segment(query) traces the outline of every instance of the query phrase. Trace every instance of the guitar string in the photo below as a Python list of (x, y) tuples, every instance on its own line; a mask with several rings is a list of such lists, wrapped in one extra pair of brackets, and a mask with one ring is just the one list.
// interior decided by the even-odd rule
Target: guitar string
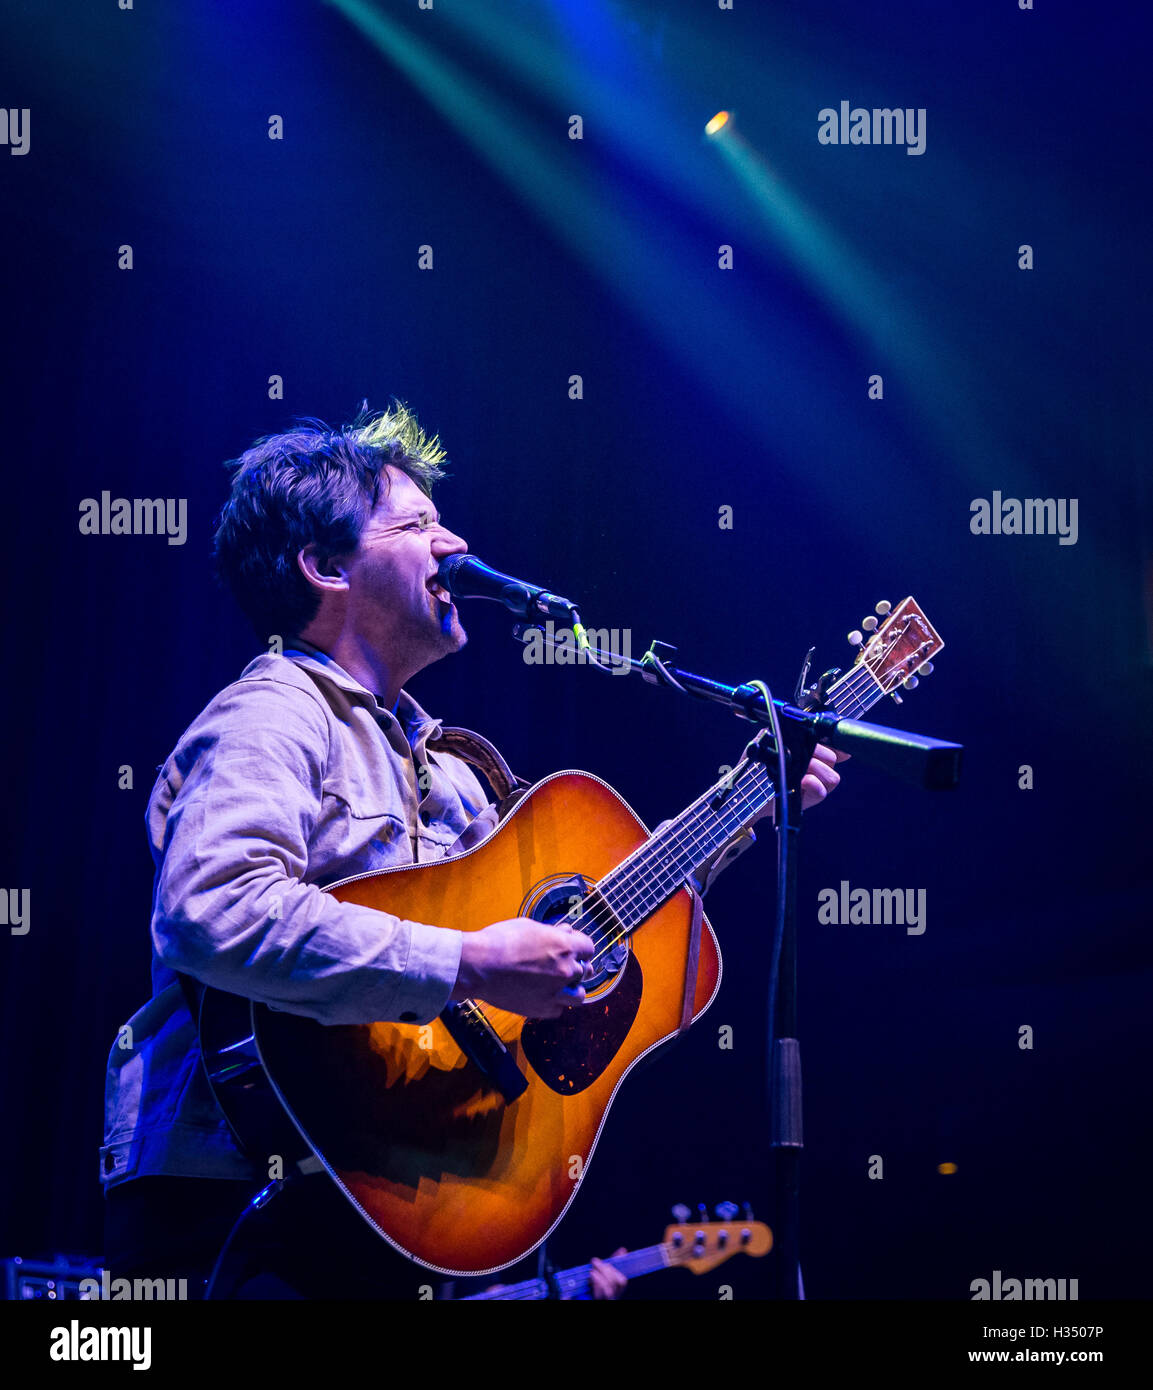
[[(693, 816), (701, 817), (706, 805), (698, 803), (675, 828), (671, 840), (650, 841), (633, 853), (637, 861), (631, 868), (627, 859), (613, 871), (612, 902), (606, 896), (610, 890), (601, 880), (594, 889), (607, 910), (607, 914), (595, 903), (578, 920), (599, 948), (591, 959), (594, 964), (617, 945), (636, 926), (623, 920), (638, 907), (644, 909), (640, 920), (655, 908), (647, 903), (654, 887), (659, 892), (658, 902), (673, 891), (684, 875), (675, 870), (670, 873), (668, 865), (659, 868), (651, 862), (658, 845), (663, 855), (668, 849), (699, 851), (708, 840), (709, 827), (692, 825)], [(881, 696), (883, 688), (863, 662), (849, 673), (835, 690), (842, 697), (846, 695), (863, 709), (869, 707), (862, 696), (871, 684)], [(714, 810), (713, 815), (730, 838), (741, 823), (726, 828), (720, 814)], [(746, 812), (763, 789), (758, 788), (740, 809)], [(613, 932), (606, 942), (602, 935), (598, 940), (598, 928)], [(706, 793), (699, 803), (707, 803), (719, 786)], [(739, 796), (726, 803), (729, 811), (739, 805)], [(682, 835), (682, 831), (691, 831), (691, 842)]]
[[(588, 932), (597, 947), (590, 961), (595, 964), (617, 945), (681, 884), (685, 874), (666, 865), (659, 869), (644, 861), (655, 851), (666, 856), (671, 848), (683, 853), (687, 848), (689, 862), (700, 862), (709, 855), (699, 853), (708, 845), (708, 852), (721, 847), (748, 818), (748, 812), (758, 801), (764, 806), (771, 797), (763, 797), (764, 768), (745, 764), (745, 773), (752, 772), (751, 781), (760, 781), (762, 785), (740, 788), (726, 803), (725, 812), (732, 817), (732, 823), (726, 825), (722, 815), (705, 804), (717, 788), (711, 789), (692, 811), (692, 815), (664, 831), (659, 839), (649, 841), (634, 853), (638, 862), (630, 866), (628, 858), (607, 877), (615, 880), (610, 886), (600, 881), (594, 889), (608, 914), (607, 920), (599, 903), (592, 906), (581, 926), (591, 923), (593, 930)], [(607, 939), (595, 929), (608, 927), (610, 934)], [(716, 840), (715, 827), (718, 823), (722, 829), (721, 839)]]
[[(608, 876), (615, 880), (606, 888), (613, 894), (608, 907), (628, 931), (635, 925), (625, 919), (634, 916), (639, 907), (646, 916), (654, 889), (662, 898), (675, 889), (686, 876), (681, 866), (652, 863), (653, 851), (667, 859), (669, 849), (675, 850), (680, 861), (698, 862), (733, 836), (749, 818), (749, 812), (759, 803), (766, 805), (764, 769), (759, 766), (745, 768), (745, 785), (736, 787), (722, 810), (704, 804), (698, 806), (692, 815), (668, 828), (659, 841), (649, 842), (632, 866), (627, 860)], [(607, 889), (597, 884), (604, 897)], [(615, 946), (621, 934), (616, 932)]]
[[(763, 793), (763, 784), (768, 780), (767, 771), (761, 763), (745, 763), (742, 775), (751, 774), (750, 781), (759, 782), (759, 786), (741, 788), (726, 804), (726, 811), (737, 810), (736, 827), (741, 824), (749, 810)], [(664, 853), (668, 848), (667, 838), (672, 831), (672, 839), (680, 849), (688, 843), (680, 832), (688, 828), (687, 824), (679, 827), (675, 823), (660, 834), (660, 840), (648, 841), (606, 877), (618, 874), (629, 863), (629, 859), (651, 850), (658, 844)], [(618, 944), (656, 908), (654, 903), (651, 907), (645, 903), (645, 911), (631, 926), (621, 922), (622, 930), (618, 932), (612, 927), (613, 933), (606, 944), (602, 938), (591, 960), (594, 964)], [(629, 902), (618, 904), (623, 911), (640, 906), (645, 900), (635, 892), (636, 885), (630, 884)], [(720, 788), (715, 787), (708, 790), (689, 810), (697, 815), (706, 811), (708, 799)], [(595, 906), (588, 915), (600, 917), (596, 922), (597, 927), (607, 925), (599, 907)], [(621, 920), (615, 908), (602, 898), (602, 902), (613, 920), (617, 922)], [(517, 1025), (513, 1024), (513, 1030), (507, 1036), (495, 1029), (502, 1042), (507, 1045), (515, 1034)], [(717, 846), (722, 845), (735, 831), (735, 826), (725, 827), (725, 833)], [(669, 891), (674, 891), (684, 877), (676, 874), (671, 881)], [(701, 844), (694, 833), (695, 848), (699, 849)], [(602, 886), (598, 882), (593, 891), (599, 894)], [(668, 892), (662, 891), (662, 896), (669, 896)], [(761, 804), (767, 804), (768, 797)]]
[[(691, 830), (692, 850), (699, 850), (708, 840), (697, 833), (707, 831), (707, 824), (703, 819), (699, 826), (691, 826), (693, 816), (702, 817), (708, 802), (721, 788), (718, 784), (706, 792), (685, 814), (688, 818), (667, 828), (661, 839), (648, 841), (613, 870), (606, 878), (624, 874), (622, 880), (614, 885), (614, 902), (609, 902), (599, 880), (589, 895), (596, 894), (603, 906), (596, 904), (580, 920), (594, 929), (587, 932), (597, 948), (589, 962), (595, 964), (624, 940), (658, 905), (648, 906), (645, 894), (662, 881), (662, 871), (643, 863), (646, 852), (650, 854), (659, 845), (663, 852), (674, 846), (679, 852), (690, 845), (682, 832)], [(846, 694), (859, 708), (853, 714), (863, 713), (886, 694), (883, 685), (862, 661), (829, 691), (842, 699)], [(750, 809), (764, 788), (744, 788), (724, 804), (726, 810), (740, 809), (742, 815)], [(744, 775), (751, 772), (753, 781), (768, 772), (762, 763), (744, 763)], [(661, 889), (662, 896), (670, 896), (685, 876), (674, 873), (671, 883)], [(622, 919), (638, 906), (646, 907), (643, 916), (631, 925)], [(716, 821), (725, 829), (721, 811), (712, 811)], [(737, 825), (727, 830), (730, 838), (742, 822), (738, 818)], [(851, 713), (846, 707), (838, 711), (844, 718)], [(673, 831), (671, 842), (664, 840), (669, 831)], [(607, 929), (611, 933), (606, 940), (602, 933)], [(622, 890), (627, 894), (625, 900), (619, 896)], [(638, 861), (629, 869), (630, 859)], [(761, 804), (768, 804), (771, 795)]]
[[(659, 900), (673, 891), (684, 875), (666, 865), (659, 868), (651, 863), (652, 851), (658, 847), (664, 853), (668, 848), (699, 850), (711, 839), (712, 826), (692, 824), (694, 816), (699, 820), (706, 807), (699, 803), (694, 812), (692, 807), (670, 840), (648, 843), (636, 852), (638, 862), (630, 868), (627, 858), (612, 874), (616, 881), (611, 887), (614, 895), (611, 903), (607, 898), (607, 889), (603, 882), (596, 886), (609, 911), (610, 917), (622, 922), (623, 932), (612, 927), (612, 934), (607, 943), (597, 939), (596, 927), (613, 926), (594, 903), (580, 924), (593, 928), (587, 932), (601, 948), (593, 957), (594, 963), (608, 951), (614, 948), (635, 925), (621, 920), (640, 906), (644, 917), (654, 908), (647, 902), (656, 887)], [(717, 812), (712, 812), (727, 837), (736, 832), (746, 811), (763, 792), (763, 787), (758, 787), (749, 795), (743, 791), (727, 803), (726, 810), (740, 809), (736, 825), (726, 826)], [(865, 679), (856, 681), (852, 672), (837, 692), (842, 698), (847, 692), (855, 703), (863, 704), (861, 693), (875, 678), (861, 667)], [(706, 804), (719, 787), (714, 787), (699, 801)], [(681, 834), (682, 829), (691, 832), (691, 841)], [(749, 772), (749, 764), (744, 764), (745, 773)]]
[[(581, 923), (590, 924), (594, 930), (588, 933), (600, 947), (592, 959), (593, 964), (618, 944), (635, 926), (622, 921), (623, 930), (616, 930), (610, 919), (620, 920), (638, 906), (647, 907), (646, 896), (656, 886), (663, 897), (678, 884), (683, 875), (646, 864), (640, 851), (635, 851), (639, 862), (630, 869), (628, 858), (613, 872), (614, 876), (625, 873), (613, 886), (614, 900), (608, 903), (601, 883), (595, 889), (608, 908), (609, 918), (594, 904)], [(863, 661), (829, 692), (843, 699), (847, 695), (851, 702), (860, 706), (856, 713), (863, 712), (870, 704), (864, 697), (871, 685), (874, 703), (886, 692)], [(692, 850), (699, 850), (703, 843), (689, 817), (679, 828), (693, 831)], [(689, 844), (677, 831), (670, 844), (660, 843), (662, 851), (672, 846), (682, 851)], [(597, 939), (594, 929), (608, 927), (613, 931), (607, 942)], [(640, 848), (650, 856), (657, 843), (652, 841)], [(706, 802), (720, 788), (714, 787), (699, 800)], [(754, 798), (750, 798), (741, 810), (747, 810)], [(843, 716), (850, 712), (847, 707), (840, 711)], [(698, 817), (705, 807), (699, 806), (696, 812)], [(735, 800), (728, 803), (729, 810), (735, 805)], [(728, 832), (735, 833), (736, 826)]]
[[(682, 832), (690, 830), (693, 849), (698, 851), (704, 842), (698, 832), (706, 830), (707, 822), (692, 826), (693, 817), (702, 818), (708, 809), (731, 838), (744, 815), (764, 791), (764, 785), (740, 788), (725, 806), (726, 811), (739, 810), (736, 826), (725, 828), (721, 812), (713, 811), (707, 802), (721, 789), (719, 784), (708, 790), (685, 814), (686, 819), (669, 827), (660, 840), (647, 841), (605, 878), (624, 874), (622, 880), (613, 885), (616, 891), (613, 902), (606, 900), (600, 881), (592, 890), (599, 895), (608, 915), (595, 903), (585, 920), (600, 930), (607, 926), (612, 933), (607, 940), (588, 932), (598, 947), (590, 961), (595, 964), (647, 918), (663, 898), (672, 895), (683, 876), (676, 873), (661, 889), (661, 898), (649, 907), (644, 895), (661, 881), (660, 871), (645, 865), (644, 860), (658, 845), (663, 853), (673, 845), (682, 851), (689, 843)], [(865, 709), (870, 706), (861, 699), (857, 686), (865, 690), (871, 681), (874, 687), (872, 703), (876, 703), (886, 692), (863, 666), (857, 669), (867, 678), (856, 682), (851, 671), (837, 694), (843, 696), (848, 686), (853, 685), (853, 699)], [(768, 770), (760, 763), (745, 762), (741, 776), (752, 774), (748, 781), (763, 784)], [(630, 925), (621, 918), (639, 906), (645, 907), (642, 916)], [(498, 1034), (506, 1044), (512, 1039)], [(638, 861), (630, 869), (629, 861), (634, 858)], [(628, 896), (620, 898), (622, 888)], [(613, 923), (620, 922), (620, 931)], [(671, 830), (671, 840), (665, 840)]]
[[(726, 812), (738, 811), (734, 825), (726, 825), (721, 813), (699, 803), (690, 809), (685, 819), (666, 828), (659, 837), (649, 841), (596, 885), (595, 890), (613, 918), (627, 929), (628, 925), (623, 919), (644, 900), (645, 894), (665, 878), (672, 884), (679, 883), (684, 874), (666, 867), (660, 868), (645, 862), (655, 852), (665, 858), (672, 851), (691, 850), (690, 859), (715, 837), (714, 825), (720, 825), (723, 837), (717, 847), (731, 837), (757, 799), (757, 792), (738, 786), (735, 794), (726, 804)], [(590, 914), (595, 926), (608, 925), (595, 904)], [(620, 940), (622, 934), (614, 930), (610, 948)], [(710, 825), (706, 816), (709, 811), (716, 820)], [(717, 788), (705, 794), (705, 802)]]
[[(886, 692), (882, 681), (877, 679), (863, 659), (829, 690), (831, 695), (834, 690), (841, 694), (847, 689), (851, 689), (854, 699), (858, 699), (871, 682), (877, 687), (877, 699), (882, 698)], [(900, 631), (894, 634), (886, 646), (889, 651), (907, 631), (912, 622), (911, 616), (906, 616)], [(883, 627), (864, 644), (863, 651), (883, 633)], [(859, 714), (868, 708), (872, 702), (863, 702)], [(881, 651), (880, 655), (887, 655), (887, 651)]]
[[(614, 947), (636, 926), (623, 920), (640, 907), (646, 916), (653, 908), (647, 903), (654, 887), (662, 897), (673, 890), (684, 875), (665, 866), (658, 868), (651, 863), (653, 849), (665, 853), (670, 849), (699, 851), (708, 841), (708, 832), (712, 827), (705, 824), (693, 825), (693, 818), (701, 819), (706, 806), (699, 803), (675, 829), (671, 837), (649, 842), (633, 853), (638, 862), (631, 867), (627, 858), (611, 875), (616, 881), (608, 888), (603, 880), (594, 887), (604, 907), (594, 903), (578, 920), (599, 949), (592, 958), (593, 964)], [(862, 696), (871, 683), (878, 699), (884, 690), (863, 663), (847, 675), (839, 687), (832, 688), (842, 698), (846, 695), (863, 709), (868, 707)], [(758, 788), (751, 797), (743, 791), (727, 803), (726, 809), (748, 810), (762, 790)], [(713, 815), (730, 837), (740, 826), (727, 827), (715, 810)], [(709, 789), (699, 801), (705, 804), (720, 786)], [(601, 933), (607, 928), (612, 932), (607, 941)], [(613, 919), (621, 924), (622, 930), (618, 930)], [(610, 902), (607, 896), (609, 890), (614, 894)]]
[[(682, 875), (674, 872), (670, 877), (667, 866), (662, 871), (645, 862), (659, 843), (662, 852), (673, 846), (682, 851), (690, 844), (682, 832), (691, 831), (692, 849), (697, 852), (707, 840), (698, 834), (707, 830), (704, 814), (707, 808), (731, 837), (742, 818), (763, 791), (763, 787), (744, 789), (726, 803), (726, 810), (740, 809), (741, 814), (735, 827), (725, 827), (721, 813), (708, 806), (709, 799), (720, 789), (719, 785), (706, 792), (684, 820), (668, 828), (673, 831), (671, 842), (651, 840), (641, 847), (612, 872), (612, 876), (623, 875), (614, 886), (614, 902), (609, 902), (599, 881), (593, 890), (600, 898), (609, 917), (595, 904), (582, 920), (596, 929), (609, 928), (612, 933), (607, 942), (591, 931), (587, 933), (601, 949), (595, 951), (590, 963), (595, 964), (625, 938), (679, 885)], [(840, 697), (847, 695), (860, 707), (855, 713), (862, 713), (886, 695), (883, 685), (862, 661), (834, 689)], [(750, 780), (757, 781), (766, 770), (763, 765), (745, 763), (745, 773), (753, 772)], [(642, 916), (631, 924), (622, 920), (638, 907), (643, 908)], [(660, 897), (650, 907), (647, 897), (655, 886)], [(693, 815), (702, 819), (700, 826), (692, 826)], [(636, 857), (637, 863), (629, 867), (629, 859)], [(849, 710), (839, 710), (844, 718)], [(868, 690), (872, 699), (864, 698)]]
[[(656, 851), (665, 857), (671, 849), (682, 851), (691, 848), (694, 854), (702, 849), (715, 832), (704, 818), (709, 811), (724, 832), (716, 847), (732, 836), (761, 794), (761, 788), (751, 789), (737, 785), (736, 794), (726, 803), (725, 812), (738, 811), (734, 825), (725, 825), (718, 812), (705, 804), (720, 788), (712, 788), (683, 814), (683, 818), (667, 827), (655, 838), (646, 842), (594, 886), (593, 891), (600, 901), (591, 904), (583, 923), (593, 926), (592, 936), (598, 927), (610, 927), (614, 933), (610, 946), (622, 939), (614, 924), (628, 925), (620, 920), (642, 901), (642, 894), (659, 882), (662, 876), (670, 878), (671, 883), (676, 884), (685, 876), (678, 871), (658, 870), (642, 861)], [(750, 770), (751, 764), (742, 764), (740, 774), (743, 778)]]

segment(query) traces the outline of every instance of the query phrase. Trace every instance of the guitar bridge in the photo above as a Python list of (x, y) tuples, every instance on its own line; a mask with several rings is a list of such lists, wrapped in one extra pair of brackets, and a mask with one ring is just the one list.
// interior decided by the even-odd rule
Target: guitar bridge
[(527, 1090), (528, 1082), (503, 1041), (496, 1032), (476, 1002), (470, 999), (461, 1003), (449, 1005), (440, 1015), (440, 1019), (457, 1045), (510, 1104)]

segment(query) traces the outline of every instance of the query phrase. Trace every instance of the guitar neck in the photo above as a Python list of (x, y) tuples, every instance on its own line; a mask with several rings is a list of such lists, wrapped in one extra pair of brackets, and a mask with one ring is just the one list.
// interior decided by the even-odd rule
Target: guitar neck
[[(777, 793), (769, 772), (762, 760), (749, 756), (597, 884), (597, 892), (626, 933), (637, 927), (683, 886), (687, 878), (733, 837), (758, 818)], [(857, 717), (882, 699), (885, 691), (866, 668), (856, 666), (828, 689), (825, 703), (841, 717)]]
[[(663, 1243), (605, 1259), (602, 1263), (611, 1266), (632, 1279), (670, 1266), (667, 1249)], [(551, 1293), (547, 1281), (540, 1279), (532, 1279), (469, 1296), (458, 1301), (502, 1301), (547, 1299)], [(555, 1273), (554, 1279), (563, 1298), (579, 1298), (587, 1295), (591, 1287), (592, 1266), (588, 1264)]]
[(763, 763), (751, 757), (743, 759), (729, 774), (690, 805), (684, 811), (597, 883), (597, 892), (626, 932), (636, 928), (683, 886), (687, 878), (713, 854), (759, 816), (775, 795), (775, 788)]
[(828, 708), (842, 718), (856, 718), (870, 709), (884, 697), (885, 690), (865, 666), (856, 666), (831, 685), (826, 693), (825, 702)]

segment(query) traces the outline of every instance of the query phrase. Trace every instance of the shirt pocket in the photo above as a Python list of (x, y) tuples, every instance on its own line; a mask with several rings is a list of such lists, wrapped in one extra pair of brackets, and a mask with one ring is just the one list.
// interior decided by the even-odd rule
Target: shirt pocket
[(326, 881), (356, 873), (412, 861), (412, 837), (406, 820), (404, 793), (391, 772), (380, 778), (369, 775), (369, 769), (355, 768), (326, 779), (322, 792), (318, 823), (310, 843), (310, 862), (318, 868)]

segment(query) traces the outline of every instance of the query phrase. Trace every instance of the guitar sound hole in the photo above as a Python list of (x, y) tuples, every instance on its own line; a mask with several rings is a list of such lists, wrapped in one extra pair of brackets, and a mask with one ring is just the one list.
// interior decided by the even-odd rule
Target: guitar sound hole
[(563, 1095), (577, 1095), (595, 1082), (614, 1057), (629, 1032), (639, 1008), (643, 984), (640, 966), (615, 918), (589, 882), (581, 874), (556, 875), (534, 886), (522, 905), (520, 914), (551, 925), (571, 925), (598, 942), (593, 974), (585, 979), (585, 1003), (566, 1009), (558, 1020), (528, 1020), (522, 1029), (520, 1044), (524, 1060), (551, 1089)]
[(586, 997), (612, 988), (628, 960), (630, 944), (604, 902), (595, 894), (595, 890), (581, 874), (556, 876), (536, 885), (522, 904), (520, 914), (549, 925), (568, 925), (589, 936), (598, 946), (593, 961), (593, 973), (585, 979)]

